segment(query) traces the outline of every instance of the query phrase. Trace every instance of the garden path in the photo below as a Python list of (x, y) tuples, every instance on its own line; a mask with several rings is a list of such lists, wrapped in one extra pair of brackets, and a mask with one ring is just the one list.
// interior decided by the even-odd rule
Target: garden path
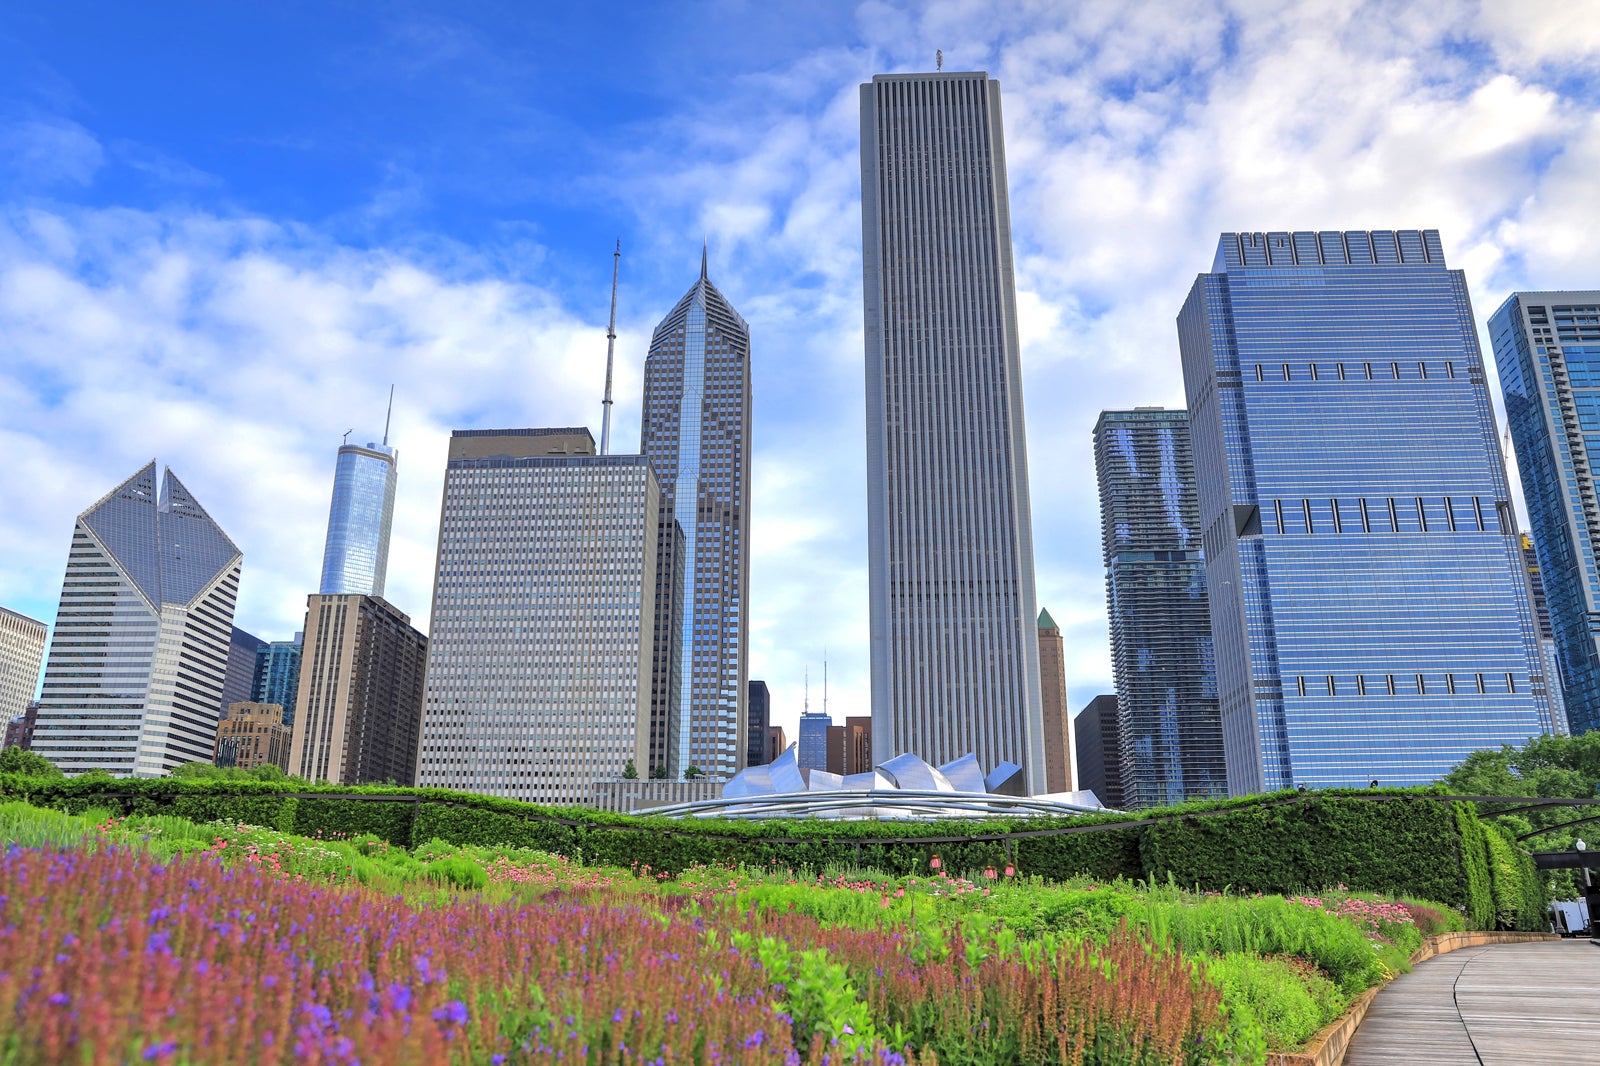
[(1480, 1066), (1559, 1066), (1594, 1063), (1600, 1044), (1600, 1018), (1594, 1006), (1600, 1001), (1600, 941), (1569, 940), (1487, 946), (1467, 949), (1429, 959), (1379, 992), (1350, 1043), (1343, 1066)]

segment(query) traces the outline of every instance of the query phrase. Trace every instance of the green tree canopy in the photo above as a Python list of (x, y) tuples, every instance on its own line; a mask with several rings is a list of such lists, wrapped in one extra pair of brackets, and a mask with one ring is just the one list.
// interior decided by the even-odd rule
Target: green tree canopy
[(0, 773), (12, 773), (40, 777), (63, 777), (62, 771), (48, 759), (37, 753), (13, 745), (0, 752)]

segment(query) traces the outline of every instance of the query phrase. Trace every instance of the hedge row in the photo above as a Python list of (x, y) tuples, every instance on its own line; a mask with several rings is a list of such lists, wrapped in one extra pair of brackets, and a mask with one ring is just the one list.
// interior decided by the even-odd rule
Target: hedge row
[(935, 854), (950, 871), (971, 871), (1012, 862), (1020, 872), (1057, 880), (1084, 874), (1102, 879), (1168, 879), (1196, 889), (1283, 893), (1314, 891), (1336, 886), (1428, 899), (1455, 906), (1479, 928), (1543, 928), (1543, 891), (1529, 858), (1465, 803), (1446, 802), (1424, 790), (1288, 793), (1142, 812), (1136, 821), (1121, 813), (1064, 819), (921, 822), (831, 822), (800, 819), (689, 821), (619, 815), (585, 808), (556, 808), (443, 790), (299, 785), (286, 782), (151, 779), (115, 780), (42, 779), (0, 774), (0, 795), (72, 811), (98, 807), (125, 813), (173, 813), (201, 821), (220, 819), (267, 826), (308, 836), (345, 836), (368, 833), (409, 848), (436, 838), (455, 844), (531, 846), (589, 862), (626, 867), (636, 863), (674, 874), (697, 864), (739, 863), (815, 871), (837, 861), (896, 874), (926, 873)]

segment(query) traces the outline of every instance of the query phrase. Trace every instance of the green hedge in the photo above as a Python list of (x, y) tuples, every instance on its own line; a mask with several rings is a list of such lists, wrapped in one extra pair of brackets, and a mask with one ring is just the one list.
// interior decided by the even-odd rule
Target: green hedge
[[(738, 863), (814, 871), (836, 862), (901, 874), (926, 874), (935, 854), (950, 872), (967, 872), (1014, 862), (1019, 872), (1060, 880), (1075, 876), (1172, 879), (1188, 888), (1273, 893), (1316, 891), (1338, 885), (1438, 901), (1458, 908), (1477, 928), (1540, 928), (1544, 901), (1530, 858), (1465, 804), (1441, 801), (1434, 790), (1379, 790), (1284, 793), (1141, 812), (1136, 822), (1119, 813), (1060, 819), (922, 822), (833, 822), (798, 819), (685, 821), (536, 805), (444, 790), (296, 785), (288, 782), (153, 779), (81, 781), (0, 775), (0, 795), (76, 812), (96, 806), (126, 813), (172, 812), (202, 821), (219, 819), (268, 826), (315, 838), (371, 833), (396, 845), (414, 847), (436, 838), (458, 845), (516, 845), (540, 848), (589, 862), (677, 873), (697, 864)], [(983, 839), (1063, 827), (1072, 832)]]

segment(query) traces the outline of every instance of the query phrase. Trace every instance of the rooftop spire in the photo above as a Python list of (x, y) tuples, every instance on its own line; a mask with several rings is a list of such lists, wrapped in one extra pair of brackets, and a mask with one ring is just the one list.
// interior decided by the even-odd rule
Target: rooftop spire
[(704, 237), (703, 240), (701, 274), (701, 280), (706, 280), (708, 276), (707, 265), (707, 254), (708, 242)]
[(392, 383), (389, 399), (388, 408), (386, 414), (385, 429), (383, 439), (383, 444), (386, 448), (389, 435), (392, 416), (392, 409), (395, 387)]
[(613, 278), (610, 313), (607, 333), (608, 343), (603, 404), (602, 434), (599, 455), (609, 455), (609, 434), (612, 406), (612, 390), (614, 347), (616, 337), (615, 326), (618, 274), (620, 262), (620, 239), (618, 239), (614, 251)]

